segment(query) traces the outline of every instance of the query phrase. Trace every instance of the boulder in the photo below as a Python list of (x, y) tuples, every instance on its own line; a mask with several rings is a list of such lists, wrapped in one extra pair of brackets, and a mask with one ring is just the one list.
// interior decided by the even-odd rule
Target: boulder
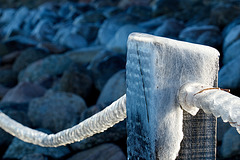
[(234, 27), (229, 31), (224, 39), (223, 48), (224, 51), (236, 41), (239, 39), (240, 39), (240, 25), (237, 25)]
[(16, 10), (13, 8), (6, 8), (8, 9), (4, 9), (2, 12), (0, 19), (0, 23), (7, 24), (12, 21), (13, 18), (15, 14)]
[(34, 98), (43, 96), (46, 90), (46, 89), (36, 84), (34, 84), (27, 82), (20, 82), (18, 85), (8, 91), (3, 98), (1, 102), (5, 102), (22, 103), (26, 103), (30, 102)]
[(28, 82), (40, 82), (44, 79), (48, 78), (49, 77), (53, 77), (59, 75), (61, 75), (69, 66), (72, 62), (73, 61), (66, 56), (64, 55), (52, 55), (37, 61), (27, 66), (27, 67), (25, 70), (21, 71), (18, 77), (19, 82), (27, 81)]
[(136, 25), (126, 24), (128, 25), (125, 25), (118, 29), (118, 30), (114, 36), (107, 45), (107, 49), (108, 49), (115, 52), (126, 53), (127, 49), (127, 40), (129, 35), (133, 32), (145, 32), (145, 29), (142, 28)]
[(105, 20), (105, 16), (102, 13), (102, 12), (96, 10), (94, 11), (89, 11), (83, 14), (82, 14), (75, 19), (73, 23), (75, 25), (83, 23), (101, 23)]
[(116, 100), (126, 93), (126, 72), (125, 70), (121, 70), (114, 74), (107, 82), (102, 90), (100, 95), (97, 101), (97, 104), (108, 103), (112, 102)]
[(36, 98), (30, 102), (29, 107), (28, 115), (34, 127), (45, 128), (55, 133), (63, 130), (67, 128), (69, 128), (78, 123), (79, 116), (86, 107), (85, 101), (80, 97), (76, 95), (70, 93), (60, 92), (55, 92), (50, 90), (50, 91), (46, 93), (44, 97), (38, 98)]
[(69, 33), (70, 34), (66, 34), (62, 36), (59, 42), (62, 45), (67, 47), (71, 49), (74, 49), (86, 47), (88, 42), (86, 40), (83, 36), (77, 34)]
[(237, 40), (224, 51), (223, 56), (223, 61), (222, 59), (223, 64), (226, 64), (230, 62), (240, 55), (240, 39)]
[(31, 35), (37, 39), (37, 40), (42, 41), (52, 41), (53, 38), (55, 34), (55, 32), (53, 28), (53, 22), (48, 19), (44, 19), (40, 20), (32, 32)]
[(236, 89), (240, 87), (240, 74), (238, 74), (240, 69), (240, 55), (236, 57), (236, 58), (229, 62), (220, 69), (219, 74), (219, 87), (223, 88)]
[(40, 154), (51, 157), (51, 158), (55, 158), (55, 159), (63, 157), (70, 153), (70, 150), (66, 147), (65, 146), (63, 147), (52, 148), (48, 147), (42, 147), (28, 143), (22, 141), (16, 138), (15, 137), (5, 153), (3, 157), (3, 158), (14, 159), (21, 159), (29, 155), (30, 154)]
[(122, 151), (119, 147), (115, 145), (110, 143), (106, 143), (93, 148), (89, 149), (85, 151), (79, 152), (66, 160), (80, 160), (78, 159), (87, 160), (121, 160), (126, 160), (126, 157)]
[(62, 46), (61, 45), (49, 42), (40, 42), (37, 46), (37, 48), (45, 51), (48, 53), (56, 54), (60, 54), (65, 52), (67, 50), (66, 47)]

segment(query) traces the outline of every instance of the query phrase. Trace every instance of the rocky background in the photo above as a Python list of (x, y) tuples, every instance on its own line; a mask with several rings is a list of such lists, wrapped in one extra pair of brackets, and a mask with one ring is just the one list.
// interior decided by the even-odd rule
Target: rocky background
[[(1, 100), (0, 109), (9, 116), (27, 126), (38, 129), (47, 133), (54, 133), (70, 127), (98, 112), (125, 93), (126, 86), (125, 81), (126, 43), (128, 35), (132, 32), (141, 32), (211, 46), (219, 50), (221, 54), (220, 60), (219, 87), (231, 89), (233, 94), (240, 96), (238, 92), (240, 88), (240, 20), (240, 1), (234, 0), (115, 0), (89, 0), (71, 1), (63, 0), (56, 2), (21, 0), (0, 0), (0, 95)], [(125, 122), (121, 122), (103, 133), (94, 136), (78, 143), (56, 148), (44, 148), (23, 142), (0, 130), (0, 155), (1, 159), (36, 160), (87, 160), (126, 160), (126, 129)], [(240, 135), (228, 124), (224, 124), (219, 118), (218, 123), (218, 159), (240, 159)]]

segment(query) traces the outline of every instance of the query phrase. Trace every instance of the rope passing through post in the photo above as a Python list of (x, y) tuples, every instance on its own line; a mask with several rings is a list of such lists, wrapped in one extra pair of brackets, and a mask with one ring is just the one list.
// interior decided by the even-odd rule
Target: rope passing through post
[(187, 83), (180, 88), (178, 96), (179, 102), (182, 108), (183, 109), (193, 115), (196, 115), (199, 109), (204, 109), (202, 110), (206, 113), (211, 113), (216, 117), (220, 117), (220, 115), (224, 122), (229, 122), (232, 127), (236, 127), (237, 130), (240, 135), (240, 98), (229, 93), (224, 90), (223, 90), (219, 88), (213, 88), (212, 86), (200, 84), (201, 83)]
[(44, 147), (56, 147), (80, 141), (95, 134), (100, 133), (106, 130), (126, 118), (126, 95), (124, 95), (100, 112), (85, 120), (77, 125), (76, 125), (71, 128), (62, 131), (55, 134), (51, 134), (49, 135), (45, 133), (29, 128), (15, 121), (6, 115), (2, 112), (0, 112), (0, 127), (7, 132), (23, 141)]

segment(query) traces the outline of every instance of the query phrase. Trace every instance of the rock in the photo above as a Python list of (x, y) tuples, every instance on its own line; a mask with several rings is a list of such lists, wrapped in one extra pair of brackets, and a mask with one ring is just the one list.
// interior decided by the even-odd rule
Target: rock
[(228, 123), (224, 123), (222, 119), (221, 118), (217, 118), (217, 141), (220, 142), (222, 141), (225, 134), (228, 130), (230, 128), (231, 128), (230, 124)]
[(109, 19), (112, 18), (112, 17), (117, 15), (121, 13), (122, 11), (122, 10), (116, 7), (107, 7), (107, 8), (103, 10), (103, 15), (107, 18), (105, 19)]
[(105, 20), (105, 16), (101, 13), (103, 12), (97, 11), (89, 11), (81, 15), (74, 20), (73, 24), (76, 25), (83, 23), (101, 23)]
[(70, 93), (49, 91), (45, 95), (45, 96), (40, 98), (36, 98), (30, 102), (29, 107), (28, 115), (33, 125), (33, 126), (48, 129), (55, 133), (63, 130), (67, 128), (69, 128), (78, 123), (79, 116), (86, 107), (85, 101), (80, 97), (76, 95)]
[(0, 23), (7, 24), (11, 22), (15, 14), (16, 10), (12, 8), (6, 8), (8, 9), (4, 9), (2, 12), (1, 18), (0, 19)]
[(0, 70), (0, 78), (1, 76), (0, 80), (0, 84), (4, 85), (6, 87), (14, 87), (17, 83), (17, 72), (13, 71), (10, 69), (2, 69), (4, 70)]
[(49, 77), (53, 77), (61, 74), (67, 69), (72, 62), (67, 56), (63, 55), (52, 55), (37, 61), (29, 65), (25, 70), (21, 71), (18, 77), (20, 83), (21, 82), (25, 81), (32, 82), (39, 82)]
[(95, 86), (97, 89), (102, 90), (104, 86), (110, 77), (114, 74), (120, 70), (125, 68), (126, 61), (124, 56), (116, 54), (114, 55), (105, 57), (102, 61), (97, 61), (96, 59), (95, 64), (93, 59), (93, 63), (88, 67), (90, 68), (93, 78)]
[(210, 25), (206, 25), (202, 26), (192, 26), (188, 27), (183, 30), (182, 31), (179, 36), (180, 39), (186, 41), (194, 43), (196, 43), (211, 46), (216, 48), (220, 45), (222, 40), (220, 32), (218, 28), (218, 27)]
[[(0, 107), (1, 111), (13, 119), (22, 124), (28, 126), (30, 126), (29, 120), (27, 115), (28, 105), (29, 104), (23, 103), (0, 103)], [(0, 137), (1, 141), (0, 142), (0, 146), (1, 150), (0, 151), (0, 155), (3, 155), (7, 148), (10, 144), (12, 140), (14, 137), (9, 134), (3, 130), (1, 128), (0, 130)]]
[(156, 28), (162, 25), (165, 21), (167, 19), (166, 16), (160, 16), (156, 18), (154, 18), (150, 20), (145, 21), (138, 24), (139, 26), (144, 28), (148, 30), (151, 30)]
[(48, 160), (48, 158), (41, 154), (37, 153), (32, 153), (34, 154), (29, 154), (23, 157), (21, 160)]
[(1, 42), (0, 43), (0, 57), (4, 56), (8, 54), (10, 49), (9, 49), (7, 45)]
[(46, 90), (46, 89), (36, 84), (34, 84), (27, 82), (20, 82), (19, 84), (7, 92), (7, 93), (3, 98), (1, 102), (6, 102), (23, 103), (27, 103), (31, 101), (33, 99), (37, 97), (42, 97), (44, 94)]
[(0, 98), (1, 100), (10, 89), (9, 88), (2, 85), (0, 85)]
[(119, 147), (113, 144), (109, 143), (110, 144), (103, 144), (88, 150), (80, 152), (69, 158), (66, 160), (77, 160), (81, 159), (88, 160), (106, 160), (126, 160), (126, 157)]
[(176, 39), (181, 31), (184, 29), (184, 24), (181, 22), (175, 19), (167, 19), (169, 20), (165, 20), (165, 22), (159, 27), (155, 30), (154, 35), (163, 37), (167, 37)]
[(21, 52), (20, 57), (19, 55), (13, 65), (13, 70), (17, 72), (19, 72), (24, 69), (30, 64), (47, 56), (48, 56), (48, 54), (42, 50), (40, 50), (36, 48), (29, 48)]
[(13, 18), (10, 22), (5, 28), (4, 32), (5, 32), (6, 37), (10, 37), (12, 35), (10, 34), (14, 34), (17, 33), (18, 35), (21, 29), (21, 26), (23, 23), (25, 19), (28, 15), (29, 10), (25, 7), (22, 7), (18, 9), (15, 14)]
[(58, 54), (65, 52), (67, 50), (66, 47), (62, 46), (58, 44), (56, 44), (49, 42), (41, 42), (37, 45), (37, 49), (38, 48), (45, 51), (49, 53)]
[(123, 8), (127, 8), (131, 6), (149, 6), (152, 0), (140, 0), (136, 1), (132, 0), (120, 0), (119, 5), (118, 3), (118, 7)]
[(7, 47), (10, 51), (16, 51), (25, 49), (29, 47), (33, 47), (37, 45), (39, 43), (31, 38), (24, 36), (18, 35), (16, 36), (11, 37), (4, 41), (3, 42)]
[(240, 8), (235, 6), (239, 6), (239, 2), (237, 0), (234, 4), (234, 2), (228, 3), (220, 3), (215, 5), (212, 9), (210, 15), (210, 23), (214, 25), (216, 25), (222, 27), (228, 24), (232, 21), (237, 17), (239, 16), (240, 12)]
[(114, 74), (107, 82), (102, 90), (100, 95), (97, 101), (97, 104), (107, 103), (112, 102), (116, 100), (126, 93), (126, 74), (125, 70), (121, 70)]
[(179, 3), (181, 3), (177, 0), (155, 0), (152, 7), (153, 11), (153, 15), (161, 15), (166, 14), (177, 11), (178, 9), (179, 11), (180, 5)]
[(75, 62), (81, 64), (86, 64), (90, 62), (91, 62), (92, 59), (102, 50), (103, 50), (103, 46), (91, 46), (93, 47), (89, 47), (78, 49), (72, 50), (65, 53), (67, 56)]
[(235, 26), (240, 25), (240, 17), (238, 17), (235, 19), (225, 27), (224, 28), (222, 32), (222, 36), (224, 37), (228, 36), (227, 35)]
[(16, 59), (20, 54), (20, 52), (18, 51), (14, 51), (16, 52), (12, 52), (8, 54), (6, 54), (6, 55), (2, 57), (1, 62), (1, 64), (10, 64), (14, 63), (14, 62)]
[(42, 21), (41, 19), (34, 29), (31, 34), (34, 37), (38, 40), (41, 41), (52, 41), (53, 38), (55, 34), (55, 32), (53, 28), (53, 22), (48, 19), (43, 19)]
[(66, 147), (48, 148), (50, 147), (42, 147), (28, 143), (22, 141), (16, 138), (14, 138), (3, 157), (5, 158), (14, 159), (21, 159), (30, 154), (40, 154), (51, 157), (52, 158), (60, 158), (65, 156), (70, 153), (70, 150)]
[(223, 64), (226, 64), (230, 62), (234, 59), (240, 55), (240, 49), (239, 51), (240, 47), (240, 39), (236, 41), (231, 45), (227, 48), (223, 54)]
[(236, 128), (231, 127), (225, 134), (223, 138), (223, 139), (220, 151), (220, 155), (224, 158), (229, 158), (240, 154), (240, 136), (238, 132), (237, 133)]
[(59, 81), (58, 85), (56, 88), (56, 90), (61, 91), (73, 93), (78, 95), (84, 98), (86, 100), (91, 93), (93, 88), (93, 81), (89, 74), (88, 74), (87, 70), (80, 66), (76, 64), (73, 65), (72, 65), (65, 71), (63, 75)]
[(126, 53), (127, 47), (127, 41), (129, 34), (131, 34), (133, 32), (145, 32), (145, 30), (143, 28), (139, 27), (136, 25), (127, 24), (127, 25), (122, 26), (116, 33), (109, 43), (107, 45), (107, 49), (117, 52), (124, 53)]
[(129, 14), (142, 20), (148, 20), (152, 18), (152, 9), (148, 6), (132, 6), (128, 8), (126, 12)]
[(69, 48), (72, 49), (82, 48), (87, 46), (87, 42), (86, 39), (81, 36), (81, 35), (69, 33), (70, 34), (65, 34), (61, 39), (59, 42), (60, 42), (60, 44)]
[[(125, 120), (115, 125), (104, 132), (97, 134), (96, 134), (93, 136), (76, 143), (70, 144), (71, 147), (74, 151), (85, 150), (89, 148), (91, 148), (100, 144), (112, 142), (126, 141), (126, 135), (127, 137), (126, 128), (126, 122)], [(104, 104), (100, 104), (102, 105), (96, 105), (89, 108), (84, 111), (81, 115), (81, 121), (85, 120), (85, 119), (90, 117), (100, 111), (106, 107), (108, 107)]]
[(240, 25), (237, 25), (231, 29), (224, 39), (223, 48), (224, 51), (236, 41), (239, 39), (240, 39)]
[(239, 63), (240, 59), (240, 55), (239, 54), (236, 58), (229, 62), (220, 69), (219, 74), (219, 87), (223, 88), (236, 89), (240, 87), (240, 74), (235, 74), (238, 73), (240, 69), (240, 65)]
[(82, 36), (88, 41), (92, 41), (96, 39), (98, 33), (99, 27), (99, 25), (88, 23), (84, 24), (80, 23), (82, 24), (75, 25), (72, 29), (71, 33), (73, 34), (77, 34)]

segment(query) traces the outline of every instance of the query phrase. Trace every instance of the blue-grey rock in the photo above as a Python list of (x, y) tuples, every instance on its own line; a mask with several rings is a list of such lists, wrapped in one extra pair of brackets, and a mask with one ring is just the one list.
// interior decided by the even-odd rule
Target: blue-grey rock
[(42, 50), (41, 50), (34, 48), (29, 48), (25, 50), (20, 52), (20, 54), (15, 61), (12, 67), (14, 71), (19, 72), (24, 69), (30, 64), (45, 57), (49, 55), (50, 54), (48, 54)]
[(223, 138), (222, 144), (220, 150), (220, 155), (224, 158), (230, 158), (236, 155), (239, 155), (240, 153), (240, 136), (238, 132), (237, 133), (236, 128), (231, 127), (225, 134)]
[(110, 103), (114, 102), (116, 100), (122, 96), (126, 93), (126, 72), (125, 70), (121, 70), (114, 74), (107, 82), (101, 92), (97, 101), (97, 104)]
[(97, 11), (88, 11), (88, 12), (81, 15), (74, 20), (73, 24), (76, 25), (83, 23), (101, 23), (105, 20), (105, 16), (102, 13), (102, 12), (95, 10)]
[(10, 34), (19, 34), (21, 30), (21, 26), (23, 23), (25, 19), (28, 15), (29, 11), (26, 7), (22, 7), (18, 9), (15, 14), (13, 18), (10, 22), (5, 28), (4, 33), (5, 31), (5, 36), (8, 37), (12, 35)]
[(63, 147), (54, 148), (44, 147), (37, 146), (29, 143), (24, 142), (16, 138), (14, 138), (3, 157), (5, 158), (14, 159), (20, 159), (30, 154), (36, 153), (38, 154), (42, 154), (46, 156), (48, 156), (55, 159), (60, 158), (64, 156), (65, 156), (70, 153), (70, 150), (66, 147), (65, 146)]
[(49, 130), (55, 133), (71, 127), (78, 123), (79, 118), (81, 113), (86, 109), (86, 105), (84, 100), (81, 97), (71, 93), (61, 92), (55, 92), (50, 90), (46, 93), (44, 97), (36, 98), (31, 101), (29, 105), (28, 115), (30, 120), (34, 127), (50, 129)]
[(169, 20), (165, 20), (164, 23), (155, 30), (154, 35), (163, 37), (167, 37), (176, 39), (181, 31), (186, 27), (184, 26), (183, 22), (181, 22), (175, 19), (167, 19)]
[(142, 28), (136, 25), (126, 24), (128, 25), (125, 25), (118, 29), (118, 30), (115, 34), (113, 38), (111, 39), (107, 45), (107, 49), (108, 49), (115, 52), (126, 53), (127, 49), (127, 41), (129, 34), (131, 34), (133, 32), (145, 32), (145, 29)]
[(148, 30), (150, 30), (155, 29), (163, 24), (167, 18), (166, 16), (160, 16), (156, 18), (154, 18), (150, 20), (145, 21), (138, 24), (139, 26), (144, 28)]
[(180, 5), (180, 1), (176, 0), (155, 0), (153, 5), (152, 7), (154, 16), (155, 15), (161, 15), (177, 11), (178, 9), (179, 11)]
[(224, 39), (223, 47), (223, 51), (228, 50), (226, 49), (230, 46), (239, 39), (240, 39), (240, 25), (237, 25), (234, 27), (229, 31)]
[(53, 23), (48, 19), (43, 19), (42, 21), (41, 19), (34, 29), (31, 34), (34, 37), (38, 40), (41, 41), (51, 41), (53, 38), (55, 34), (55, 30), (53, 28)]
[(226, 88), (235, 89), (240, 87), (240, 74), (236, 74), (239, 72), (240, 68), (240, 55), (239, 55), (231, 61), (229, 62), (220, 69), (219, 74), (219, 87), (224, 88)]
[(214, 47), (219, 47), (220, 43), (221, 45), (222, 40), (219, 28), (217, 26), (209, 25), (206, 25), (202, 26), (191, 26), (184, 29), (182, 31), (179, 36), (180, 39), (186, 41), (190, 42), (195, 43), (206, 45)]
[(66, 160), (77, 160), (81, 159), (94, 160), (126, 160), (126, 157), (120, 148), (114, 144), (108, 143), (106, 143), (90, 149), (85, 151), (79, 152)]
[(64, 53), (67, 49), (67, 48), (59, 44), (54, 43), (50, 42), (40, 42), (37, 46), (38, 49), (43, 50), (48, 53), (55, 54), (59, 54)]
[(62, 35), (64, 36), (60, 38), (62, 39), (58, 42), (62, 45), (67, 47), (71, 49), (74, 49), (86, 47), (88, 42), (86, 40), (83, 36), (76, 34), (71, 33), (69, 34)]
[(18, 85), (8, 91), (1, 101), (1, 102), (24, 103), (28, 103), (33, 99), (38, 97), (42, 97), (46, 91), (46, 89), (36, 84), (34, 84), (26, 82), (20, 82)]
[(222, 59), (223, 64), (226, 64), (230, 62), (234, 59), (240, 55), (240, 39), (237, 40), (226, 49), (223, 53), (223, 61)]
[(28, 66), (25, 70), (21, 71), (18, 77), (19, 82), (27, 81), (28, 82), (38, 82), (46, 78), (56, 76), (62, 74), (69, 66), (72, 62), (72, 60), (66, 56), (64, 55), (52, 55), (37, 61), (29, 65)]
[(152, 18), (152, 9), (148, 6), (130, 6), (127, 10), (126, 12), (131, 15), (141, 20), (148, 20)]
[(4, 9), (2, 12), (2, 14), (0, 18), (0, 23), (5, 24), (7, 24), (12, 21), (13, 18), (15, 14), (16, 10), (13, 8), (6, 8), (8, 9)]
[(222, 36), (225, 37), (226, 37), (229, 32), (236, 26), (240, 24), (240, 16), (239, 16), (232, 21), (232, 22), (225, 26), (225, 27), (222, 32)]
[(28, 154), (21, 159), (22, 160), (48, 160), (48, 158), (42, 154), (36, 153), (32, 153), (34, 154)]
[(92, 61), (93, 58), (100, 52), (105, 48), (102, 46), (89, 46), (91, 47), (82, 48), (69, 51), (65, 53), (67, 56), (75, 62), (81, 64), (87, 64)]
[[(94, 83), (96, 88), (101, 91), (108, 80), (114, 74), (120, 70), (124, 69), (125, 68), (126, 60), (124, 55), (116, 54), (113, 55), (104, 57), (106, 56), (103, 55), (104, 59), (100, 60), (96, 58), (92, 61), (94, 62), (90, 64), (89, 68), (93, 77)], [(100, 55), (99, 57), (101, 57)]]

